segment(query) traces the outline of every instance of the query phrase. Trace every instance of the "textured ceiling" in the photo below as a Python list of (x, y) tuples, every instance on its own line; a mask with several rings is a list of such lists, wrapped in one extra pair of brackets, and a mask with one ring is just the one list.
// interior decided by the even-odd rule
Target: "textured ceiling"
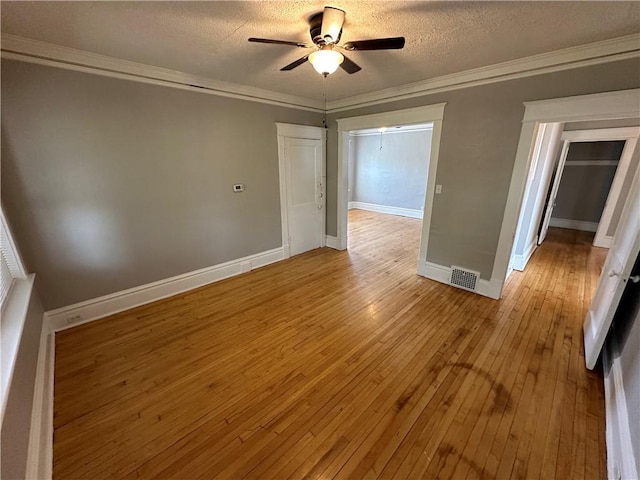
[[(314, 99), (322, 99), (325, 92), (330, 101), (541, 53), (640, 32), (640, 2), (481, 2), (389, 1), (362, 2), (345, 0), (326, 2), (305, 1), (181, 2), (2, 2), (2, 32), (87, 51), (231, 82)], [(285, 46), (248, 43), (247, 38), (253, 36), (309, 42), (307, 18), (326, 4), (343, 8), (347, 13), (341, 42), (379, 37), (406, 36), (406, 47), (400, 51), (353, 52), (347, 55), (364, 69), (351, 76), (340, 70), (325, 81), (307, 64), (289, 72), (280, 72), (279, 68), (304, 55), (308, 51)]]

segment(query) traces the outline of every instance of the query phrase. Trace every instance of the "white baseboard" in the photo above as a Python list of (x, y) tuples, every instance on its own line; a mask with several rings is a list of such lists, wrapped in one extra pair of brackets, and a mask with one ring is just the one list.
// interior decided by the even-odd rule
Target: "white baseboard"
[(537, 247), (537, 243), (538, 242), (534, 241), (527, 247), (522, 255), (517, 255), (519, 254), (514, 255), (513, 264), (513, 269), (520, 271), (524, 270), (533, 253)]
[(38, 356), (32, 413), (27, 457), (26, 474), (26, 479), (44, 479), (48, 480), (52, 478), (53, 458), (53, 432), (54, 388), (55, 333), (48, 331), (45, 323), (43, 323), (41, 338)]
[(596, 238), (594, 240), (593, 246), (594, 246), (602, 248), (611, 248), (612, 243), (613, 239), (613, 236), (605, 236), (599, 237), (596, 234)]
[(451, 273), (451, 269), (440, 265), (429, 262), (427, 262), (421, 266), (424, 268), (419, 268), (418, 272), (419, 274), (428, 278), (442, 283), (449, 284), (450, 277)]
[(202, 269), (104, 296), (46, 312), (45, 321), (50, 331), (59, 331), (74, 326), (108, 316), (126, 310), (171, 296), (246, 272), (281, 260), (285, 258), (283, 247), (274, 249)]
[[(451, 268), (433, 263), (427, 262), (424, 264), (419, 266), (418, 270), (418, 274), (425, 277), (451, 286), (458, 289), (455, 285), (450, 285)], [(489, 280), (480, 279), (478, 282), (477, 289), (473, 292), (483, 296), (498, 300), (500, 299), (502, 290), (502, 282), (495, 279)]]
[(325, 245), (330, 248), (335, 249), (339, 249), (340, 243), (339, 238), (334, 236), (326, 235)]
[(596, 232), (598, 227), (598, 222), (590, 222), (574, 220), (557, 218), (551, 218), (549, 225), (552, 227), (554, 227), (577, 230), (589, 232)]
[(353, 201), (348, 203), (348, 209), (358, 209), (376, 212), (421, 219), (423, 218), (423, 211), (398, 207), (387, 206), (362, 202)]
[[(621, 367), (616, 353), (610, 352), (605, 346), (604, 353), (604, 363), (610, 366), (610, 370), (604, 379), (605, 391), (606, 433), (607, 461), (608, 479), (640, 479), (633, 450), (628, 411)], [(611, 342), (616, 350), (615, 340)]]
[(491, 298), (495, 300), (500, 300), (502, 293), (503, 282), (497, 279), (493, 279), (489, 280), (480, 279), (478, 284), (477, 293), (483, 296)]

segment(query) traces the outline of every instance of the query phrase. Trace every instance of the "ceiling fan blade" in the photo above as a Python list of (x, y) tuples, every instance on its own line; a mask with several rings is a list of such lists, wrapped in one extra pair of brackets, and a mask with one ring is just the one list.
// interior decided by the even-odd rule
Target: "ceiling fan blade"
[(289, 71), (301, 65), (307, 61), (309, 55), (307, 55), (291, 63), (280, 69), (282, 71)]
[(289, 41), (279, 40), (270, 39), (256, 38), (253, 37), (248, 39), (249, 42), (272, 44), (284, 45), (293, 46), (301, 48), (312, 48), (304, 43)]
[(343, 10), (333, 7), (328, 6), (324, 8), (322, 17), (321, 34), (322, 39), (324, 39), (326, 43), (337, 43), (340, 37), (345, 17), (345, 13)]
[(398, 49), (402, 49), (405, 44), (405, 37), (392, 37), (390, 38), (385, 38), (366, 40), (348, 42), (343, 45), (343, 49), (351, 51), (360, 50), (375, 50)]
[(357, 72), (361, 70), (361, 67), (351, 60), (345, 56), (343, 55), (344, 59), (340, 66), (343, 69), (349, 74), (352, 74)]

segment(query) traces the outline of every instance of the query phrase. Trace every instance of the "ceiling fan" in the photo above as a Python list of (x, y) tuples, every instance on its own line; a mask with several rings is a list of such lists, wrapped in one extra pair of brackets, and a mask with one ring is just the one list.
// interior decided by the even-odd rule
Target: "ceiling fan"
[(382, 38), (347, 42), (343, 45), (338, 45), (342, 33), (342, 29), (345, 17), (345, 11), (334, 7), (325, 6), (323, 11), (315, 14), (309, 20), (312, 45), (298, 42), (249, 37), (250, 42), (284, 45), (316, 50), (282, 68), (281, 71), (289, 71), (309, 61), (317, 72), (326, 76), (336, 71), (339, 66), (350, 74), (360, 71), (361, 67), (346, 57), (341, 51), (402, 49), (405, 44), (405, 37)]

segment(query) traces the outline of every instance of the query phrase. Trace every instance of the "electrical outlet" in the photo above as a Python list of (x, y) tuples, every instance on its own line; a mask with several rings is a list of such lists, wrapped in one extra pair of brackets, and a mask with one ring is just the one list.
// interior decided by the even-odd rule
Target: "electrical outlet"
[(442, 192), (442, 185), (436, 185), (436, 188), (435, 193), (437, 194), (441, 194)]
[(237, 193), (239, 192), (243, 192), (245, 187), (244, 188), (244, 184), (234, 184), (233, 187), (233, 191)]

